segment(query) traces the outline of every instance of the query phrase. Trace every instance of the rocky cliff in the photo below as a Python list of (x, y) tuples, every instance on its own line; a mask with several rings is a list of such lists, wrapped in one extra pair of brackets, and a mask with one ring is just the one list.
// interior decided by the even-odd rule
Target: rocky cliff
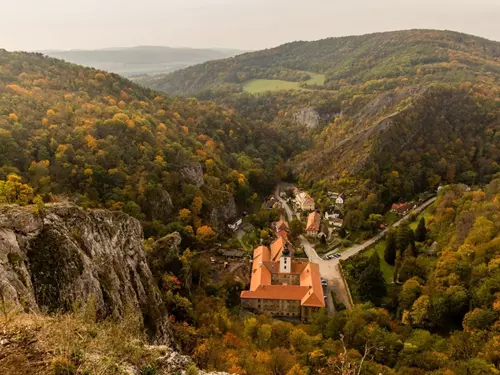
[[(37, 314), (43, 312), (73, 312), (75, 308), (87, 309), (90, 303), (94, 307), (98, 321), (112, 316), (118, 322), (130, 311), (137, 313), (153, 345), (144, 345), (139, 338), (121, 337), (132, 341), (124, 343), (153, 362), (158, 375), (181, 374), (192, 362), (190, 358), (177, 353), (169, 326), (167, 313), (147, 262), (143, 246), (143, 232), (139, 221), (123, 213), (104, 210), (86, 210), (70, 204), (50, 204), (40, 214), (36, 213), (34, 207), (0, 206), (0, 303), (4, 308), (26, 312), (13, 319), (7, 330), (0, 332), (0, 373), (27, 373), (33, 371), (42, 375), (53, 374), (50, 364), (53, 360), (54, 350), (45, 339), (37, 338), (48, 334), (49, 327), (58, 327), (60, 315), (54, 315), (54, 319)], [(95, 334), (85, 337), (87, 330), (82, 328), (82, 332), (78, 332), (79, 342), (85, 352), (82, 364), (96, 366), (105, 362), (106, 357), (93, 352), (95, 345), (84, 346), (94, 339)], [(159, 247), (167, 253), (177, 252), (181, 239), (178, 233), (173, 233), (156, 242), (154, 247)], [(117, 368), (119, 373), (138, 375), (145, 372), (122, 357)], [(199, 371), (200, 374), (224, 374)], [(21, 327), (16, 325), (16, 320), (21, 322)], [(33, 311), (38, 318), (31, 318)], [(106, 354), (112, 356), (118, 354), (110, 352)], [(70, 336), (61, 339), (71, 340)]]
[(33, 213), (33, 207), (0, 207), (0, 289), (5, 300), (27, 311), (67, 312), (75, 307), (93, 303), (99, 320), (112, 316), (120, 319), (128, 308), (141, 312), (144, 324), (152, 340), (159, 343), (170, 344), (170, 336), (166, 312), (147, 263), (143, 247), (143, 235), (140, 223), (126, 214), (101, 210), (86, 211), (73, 205), (49, 205), (41, 215)]

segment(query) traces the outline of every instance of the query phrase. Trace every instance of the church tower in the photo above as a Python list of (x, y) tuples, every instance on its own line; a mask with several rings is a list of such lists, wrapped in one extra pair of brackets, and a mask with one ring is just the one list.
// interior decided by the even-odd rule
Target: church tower
[(284, 247), (280, 257), (280, 273), (291, 273), (292, 262), (292, 258), (291, 253), (288, 247), (288, 243), (284, 243)]

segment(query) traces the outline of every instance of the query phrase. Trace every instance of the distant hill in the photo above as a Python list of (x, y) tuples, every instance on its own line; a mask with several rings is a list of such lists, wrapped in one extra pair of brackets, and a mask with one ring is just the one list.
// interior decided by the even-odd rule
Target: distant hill
[(488, 80), (492, 74), (500, 74), (500, 43), (482, 38), (451, 31), (419, 30), (409, 30), (325, 39), (311, 42), (299, 41), (260, 51), (247, 53), (231, 58), (203, 63), (170, 74), (141, 82), (147, 86), (177, 95), (203, 95), (207, 97), (222, 96), (229, 93), (242, 92), (247, 84), (255, 79), (271, 79), (295, 82), (304, 82), (312, 78), (310, 72), (326, 76), (322, 85), (313, 85), (309, 88), (321, 88), (329, 90), (344, 90), (351, 87), (365, 87), (376, 90), (384, 90), (401, 85), (428, 83), (433, 81), (458, 83), (464, 81)]
[(318, 191), (330, 189), (346, 191), (363, 200), (373, 191), (385, 205), (404, 197), (409, 199), (419, 192), (434, 189), (441, 183), (464, 182), (468, 184), (486, 184), (499, 169), (498, 125), (500, 86), (500, 43), (452, 31), (409, 30), (327, 39), (310, 42), (293, 42), (274, 48), (193, 66), (170, 74), (139, 82), (171, 94), (193, 96), (204, 99), (213, 99), (253, 120), (262, 120), (277, 128), (292, 133), (303, 126), (313, 146), (289, 162), (302, 183)]
[(127, 76), (154, 74), (166, 73), (210, 60), (220, 59), (237, 55), (245, 51), (233, 49), (219, 49), (215, 48), (209, 49), (175, 48), (160, 46), (137, 46), (128, 48), (110, 48), (95, 50), (40, 51), (41, 53), (70, 62), (113, 72)]

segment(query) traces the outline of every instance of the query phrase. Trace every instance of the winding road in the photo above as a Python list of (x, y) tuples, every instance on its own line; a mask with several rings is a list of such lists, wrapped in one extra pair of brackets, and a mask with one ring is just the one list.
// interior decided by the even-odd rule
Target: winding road
[[(300, 236), (300, 240), (308, 257), (310, 262), (319, 264), (321, 277), (329, 282), (327, 290), (331, 290), (335, 292), (338, 301), (343, 303), (348, 309), (352, 308), (346, 287), (340, 271), (339, 259), (345, 260), (355, 255), (371, 246), (383, 238), (390, 228), (386, 228), (375, 236), (361, 244), (355, 245), (343, 251), (340, 258), (335, 258), (328, 260), (321, 258), (317, 253), (312, 245), (304, 236)], [(437, 199), (434, 197), (425, 202), (392, 225), (396, 227), (406, 220), (412, 214), (418, 214), (433, 203)], [(290, 221), (293, 217), (293, 212), (288, 205), (286, 201), (279, 196), (279, 192), (280, 186), (278, 185), (275, 192), (275, 196), (282, 204)], [(336, 251), (332, 251), (324, 255), (336, 253)]]

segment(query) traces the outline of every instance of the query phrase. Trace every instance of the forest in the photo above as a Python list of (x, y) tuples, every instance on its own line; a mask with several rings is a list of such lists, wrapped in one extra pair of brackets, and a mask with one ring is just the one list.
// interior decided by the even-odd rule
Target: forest
[[(347, 374), (339, 370), (343, 362), (357, 372), (362, 363), (362, 374), (380, 374), (414, 375), (427, 374), (485, 375), (499, 373), (500, 275), (499, 219), (500, 209), (500, 179), (496, 178), (483, 189), (470, 191), (463, 185), (449, 185), (441, 190), (437, 200), (430, 209), (432, 214), (430, 221), (421, 220), (415, 231), (405, 225), (390, 233), (384, 257), (397, 267), (393, 282), (386, 282), (381, 275), (378, 255), (367, 256), (363, 253), (343, 263), (357, 303), (353, 310), (336, 312), (332, 317), (321, 311), (310, 325), (296, 325), (262, 316), (240, 316), (237, 296), (244, 286), (233, 280), (211, 280), (203, 263), (188, 261), (194, 254), (187, 252), (177, 260), (173, 257), (154, 265), (173, 316), (174, 333), (186, 352), (192, 355), (199, 366), (239, 374)], [(436, 252), (429, 250), (434, 242), (438, 243)]]
[(331, 38), (310, 42), (300, 41), (261, 51), (248, 53), (231, 58), (209, 62), (177, 71), (170, 74), (140, 81), (145, 85), (171, 94), (187, 96), (196, 95), (213, 98), (222, 97), (242, 91), (242, 83), (257, 78), (275, 79), (300, 82), (309, 79), (307, 71), (324, 74), (326, 78), (323, 86), (317, 88), (335, 91), (349, 91), (354, 89), (366, 93), (384, 91), (403, 85), (427, 84), (431, 82), (460, 83), (466, 81), (491, 82), (491, 76), (500, 73), (500, 48), (499, 43), (476, 37), (451, 31), (419, 30), (401, 31), (335, 38)]
[[(143, 221), (148, 236), (160, 236), (169, 233), (167, 226), (180, 226), (185, 233), (196, 233), (201, 226), (210, 226), (217, 231), (236, 215), (236, 208), (242, 209), (258, 207), (262, 198), (286, 172), (284, 161), (301, 147), (294, 148), (291, 140), (284, 149), (280, 131), (266, 126), (261, 122), (252, 122), (235, 112), (212, 103), (178, 99), (153, 92), (116, 75), (62, 62), (38, 54), (0, 52), (0, 178), (3, 182), (0, 199), (6, 203), (29, 203), (39, 195), (45, 202), (68, 198), (85, 207), (102, 207), (124, 211)], [(30, 190), (29, 194), (21, 194), (14, 184)]]
[[(45, 204), (70, 201), (86, 209), (99, 208), (125, 212), (141, 221), (148, 264), (167, 309), (173, 335), (183, 353), (190, 355), (200, 368), (244, 375), (380, 374), (399, 375), (487, 375), (500, 373), (500, 226), (500, 110), (499, 103), (500, 43), (458, 33), (415, 30), (287, 44), (276, 48), (191, 67), (151, 82), (133, 82), (116, 75), (32, 53), (11, 53), (0, 49), (0, 205), (33, 205), (36, 212), (43, 212)], [(372, 236), (392, 203), (416, 198), (419, 193), (437, 193), (437, 199), (415, 228), (404, 224), (388, 233), (382, 252), (363, 253), (342, 263), (357, 305), (350, 311), (341, 309), (331, 316), (322, 310), (309, 325), (241, 313), (239, 295), (246, 285), (230, 274), (218, 275), (204, 252), (223, 241), (227, 222), (247, 211), (246, 221), (262, 234), (254, 242), (269, 239), (269, 227), (280, 213), (262, 208), (262, 203), (281, 180), (292, 180), (315, 196), (320, 209), (326, 208), (325, 196), (332, 188), (346, 195), (343, 230)], [(105, 341), (113, 362), (125, 358), (142, 367), (141, 374), (156, 374), (155, 363), (132, 343), (147, 336), (138, 328), (129, 331), (115, 321), (98, 322), (86, 317), (75, 334), (85, 341), (109, 333)], [(242, 91), (242, 83), (255, 78), (302, 82), (310, 78), (310, 71), (327, 76), (322, 87), (250, 95)], [(318, 114), (319, 125), (313, 128), (296, 121), (296, 112), (308, 107)], [(174, 252), (166, 242), (177, 231), (182, 243)], [(392, 280), (385, 278), (380, 266), (384, 262), (394, 269)], [(82, 353), (66, 359), (75, 369)], [(155, 90), (181, 95), (197, 95), (193, 98), (173, 97)], [(117, 331), (130, 341), (116, 343)]]

